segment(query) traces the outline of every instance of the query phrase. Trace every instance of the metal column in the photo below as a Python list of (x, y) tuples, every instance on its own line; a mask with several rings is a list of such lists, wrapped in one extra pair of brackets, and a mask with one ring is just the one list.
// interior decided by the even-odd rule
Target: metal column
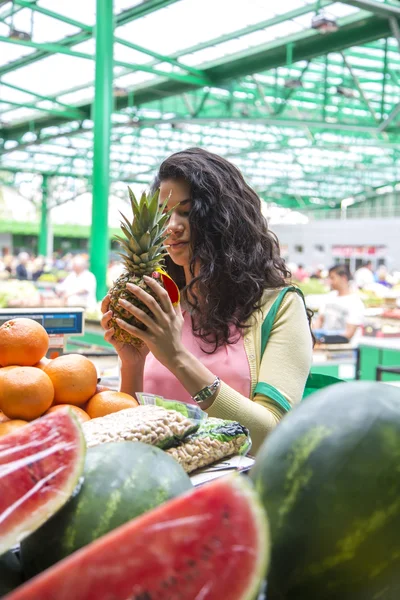
[(48, 206), (47, 202), (48, 198), (48, 175), (44, 174), (42, 177), (42, 184), (41, 188), (42, 192), (41, 207), (41, 215), (39, 236), (38, 251), (38, 255), (42, 256), (47, 257), (48, 241)]
[(113, 37), (114, 33), (113, 10), (113, 0), (96, 0), (96, 55), (95, 78), (95, 92), (93, 109), (94, 129), (93, 189), (91, 238), (90, 249), (90, 265), (97, 281), (97, 298), (101, 299), (106, 293), (106, 276), (109, 252), (108, 221), (108, 212), (110, 151), (111, 119), (113, 104), (112, 90), (113, 80)]

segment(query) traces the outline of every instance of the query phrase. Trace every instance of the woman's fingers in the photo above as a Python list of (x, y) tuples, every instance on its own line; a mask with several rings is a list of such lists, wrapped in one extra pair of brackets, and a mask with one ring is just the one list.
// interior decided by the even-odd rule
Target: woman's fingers
[(119, 299), (118, 303), (123, 309), (132, 315), (148, 327), (154, 326), (154, 320), (147, 314), (142, 310), (124, 299)]
[(144, 276), (145, 283), (157, 294), (162, 308), (164, 312), (170, 315), (174, 314), (173, 306), (168, 293), (165, 288), (160, 285), (157, 280), (152, 277)]
[(110, 329), (109, 328), (109, 322), (113, 315), (112, 311), (108, 310), (108, 311), (104, 313), (102, 318), (100, 322), (102, 328), (106, 330)]
[(140, 288), (140, 287), (130, 283), (127, 284), (127, 289), (139, 299), (146, 306), (147, 306), (158, 322), (162, 322), (163, 318), (165, 318), (164, 312), (157, 300), (145, 291)]
[(101, 311), (104, 315), (109, 309), (110, 301), (110, 294), (107, 294), (103, 299), (101, 303)]
[(115, 332), (114, 328), (110, 328), (109, 330), (108, 328), (104, 335), (104, 339), (108, 342), (112, 344), (115, 344), (115, 340), (113, 337), (113, 336)]
[(140, 339), (145, 342), (148, 338), (147, 334), (142, 330), (138, 328), (137, 328), (130, 324), (119, 318), (116, 318), (116, 321), (119, 327), (134, 336)]

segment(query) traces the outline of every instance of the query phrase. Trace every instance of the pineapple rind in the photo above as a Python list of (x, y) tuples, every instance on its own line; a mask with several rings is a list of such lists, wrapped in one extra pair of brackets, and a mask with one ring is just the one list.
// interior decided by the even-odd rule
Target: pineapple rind
[[(139, 348), (143, 345), (143, 341), (132, 335), (126, 331), (120, 328), (116, 322), (116, 318), (120, 318), (132, 325), (144, 331), (148, 328), (133, 315), (127, 311), (118, 303), (119, 299), (125, 299), (138, 308), (147, 314), (152, 318), (154, 317), (150, 309), (126, 289), (127, 282), (133, 283), (138, 286), (152, 296), (158, 301), (158, 298), (151, 288), (142, 280), (139, 277), (131, 276), (127, 273), (123, 273), (116, 281), (110, 292), (110, 309), (113, 313), (113, 317), (110, 320), (110, 324), (114, 329), (114, 338), (118, 341), (133, 345)], [(163, 286), (161, 278), (157, 281)]]

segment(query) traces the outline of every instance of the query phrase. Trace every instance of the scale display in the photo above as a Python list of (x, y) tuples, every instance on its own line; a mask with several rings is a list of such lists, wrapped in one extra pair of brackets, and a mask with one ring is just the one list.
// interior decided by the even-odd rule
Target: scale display
[(56, 312), (54, 311), (32, 312), (22, 309), (13, 312), (11, 309), (0, 310), (0, 326), (5, 322), (11, 319), (25, 317), (36, 321), (44, 327), (49, 335), (64, 335), (79, 334), (83, 333), (83, 311)]

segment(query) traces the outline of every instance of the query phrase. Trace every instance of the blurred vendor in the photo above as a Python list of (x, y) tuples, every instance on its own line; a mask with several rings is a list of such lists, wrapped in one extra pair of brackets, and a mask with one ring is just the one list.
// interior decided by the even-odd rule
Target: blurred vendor
[(82, 256), (77, 255), (71, 260), (71, 267), (72, 271), (58, 287), (57, 292), (63, 299), (66, 306), (80, 306), (87, 309), (96, 306), (96, 279), (93, 273), (88, 270), (88, 264), (86, 259)]
[(328, 295), (326, 300), (320, 307), (314, 326), (314, 334), (318, 342), (323, 343), (346, 343), (351, 342), (352, 346), (356, 346), (361, 336), (361, 327), (364, 321), (364, 306), (362, 301), (358, 294), (354, 292), (351, 283), (351, 275), (347, 265), (337, 265), (329, 269), (329, 281), (332, 292)]

